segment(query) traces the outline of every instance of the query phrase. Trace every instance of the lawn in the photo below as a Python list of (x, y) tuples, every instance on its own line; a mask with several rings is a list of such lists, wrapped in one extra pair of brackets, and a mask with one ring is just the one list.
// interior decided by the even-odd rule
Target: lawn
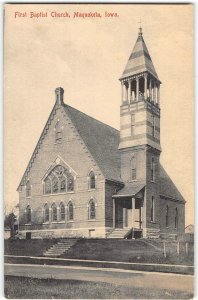
[[(142, 240), (128, 240), (120, 239), (122, 240), (99, 239), (79, 239), (75, 245), (66, 253), (61, 256), (63, 258), (74, 258), (78, 259), (101, 260), (128, 262), (138, 262), (157, 263), (182, 264), (193, 265), (193, 248), (191, 244), (190, 251), (188, 258), (184, 254), (184, 252), (178, 257), (176, 253), (176, 242), (167, 243), (166, 247), (167, 249), (167, 257), (163, 257), (163, 242), (160, 240), (156, 241)], [(37, 239), (33, 239), (31, 240), (17, 240), (13, 241), (9, 240), (5, 240), (5, 254), (13, 255), (32, 256), (43, 256), (43, 252), (59, 240), (43, 239), (45, 240)]]
[(190, 293), (174, 291), (143, 288), (122, 286), (108, 283), (73, 280), (40, 279), (23, 277), (5, 276), (5, 297), (9, 299), (189, 299), (194, 296)]

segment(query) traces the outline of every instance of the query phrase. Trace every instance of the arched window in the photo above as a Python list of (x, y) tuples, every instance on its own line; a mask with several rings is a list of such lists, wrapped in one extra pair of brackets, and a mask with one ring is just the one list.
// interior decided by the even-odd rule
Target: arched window
[(155, 164), (154, 157), (152, 157), (151, 160), (151, 180), (154, 181), (155, 181)]
[(70, 221), (74, 219), (74, 208), (72, 202), (69, 202), (68, 207), (68, 220)]
[(44, 180), (44, 190), (43, 188), (44, 194), (52, 194), (69, 192), (74, 191), (74, 178), (70, 171), (64, 167), (60, 165), (57, 165), (52, 169)]
[(154, 222), (155, 220), (155, 208), (154, 197), (152, 197), (151, 204), (151, 221)]
[(66, 192), (66, 179), (63, 175), (60, 179), (60, 192)]
[(96, 217), (96, 207), (95, 202), (92, 198), (89, 203), (88, 214), (88, 219), (91, 220), (95, 219)]
[(57, 207), (55, 203), (53, 203), (52, 206), (52, 222), (56, 222), (57, 220)]
[(59, 181), (58, 183), (58, 178), (54, 176), (52, 179), (52, 193), (58, 193), (59, 187), (59, 183), (58, 185)]
[(131, 180), (136, 180), (136, 158), (134, 155), (131, 159)]
[(152, 136), (155, 137), (155, 117), (156, 116), (152, 115)]
[(95, 175), (93, 171), (92, 170), (89, 174), (89, 189), (95, 189), (96, 185), (95, 179)]
[(169, 208), (167, 204), (166, 209), (166, 213), (165, 215), (166, 227), (170, 226), (169, 225)]
[(31, 184), (29, 180), (26, 182), (26, 197), (31, 197)]
[(52, 183), (50, 178), (46, 178), (44, 188), (45, 189), (44, 192), (46, 194), (51, 194), (52, 190)]
[(58, 121), (55, 126), (55, 143), (61, 143), (62, 139), (62, 127), (60, 123), (60, 121)]
[(66, 188), (68, 188), (68, 192), (70, 192), (74, 190), (74, 179), (72, 175), (70, 174), (69, 174), (67, 179), (68, 183), (68, 187)]
[(60, 221), (65, 221), (65, 206), (61, 201), (60, 208)]
[(31, 223), (31, 208), (29, 204), (26, 209), (26, 220), (27, 224), (30, 223)]
[(45, 204), (44, 209), (44, 222), (49, 222), (49, 208), (48, 204)]
[(175, 212), (175, 229), (179, 228), (178, 227), (178, 210), (176, 207)]

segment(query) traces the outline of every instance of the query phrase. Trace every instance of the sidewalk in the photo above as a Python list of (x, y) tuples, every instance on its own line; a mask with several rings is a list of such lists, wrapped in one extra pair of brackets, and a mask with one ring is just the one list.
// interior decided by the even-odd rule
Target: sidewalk
[(166, 264), (144, 263), (121, 262), (113, 261), (106, 261), (90, 260), (62, 258), (39, 257), (27, 256), (22, 256), (4, 255), (4, 263), (23, 264), (47, 265), (70, 266), (81, 266), (88, 267), (105, 268), (112, 268), (128, 270), (146, 271), (153, 272), (174, 273), (192, 275), (194, 274), (194, 266), (176, 265)]

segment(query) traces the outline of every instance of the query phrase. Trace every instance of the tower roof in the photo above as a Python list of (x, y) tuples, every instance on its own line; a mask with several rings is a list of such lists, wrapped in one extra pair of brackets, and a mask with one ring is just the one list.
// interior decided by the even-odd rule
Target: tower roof
[(159, 80), (158, 76), (156, 72), (152, 61), (148, 50), (143, 38), (142, 29), (140, 26), (139, 30), (138, 37), (132, 52), (129, 58), (123, 73), (121, 77), (121, 79), (138, 74), (142, 72), (148, 72), (152, 75), (158, 80)]

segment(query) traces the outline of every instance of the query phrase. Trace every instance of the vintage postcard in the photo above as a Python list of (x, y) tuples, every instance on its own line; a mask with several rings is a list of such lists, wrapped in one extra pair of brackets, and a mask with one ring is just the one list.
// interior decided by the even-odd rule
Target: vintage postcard
[(194, 138), (193, 26), (193, 4), (46, 4), (4, 4), (4, 179), (4, 218), (5, 298), (38, 299), (189, 299), (194, 297)]

